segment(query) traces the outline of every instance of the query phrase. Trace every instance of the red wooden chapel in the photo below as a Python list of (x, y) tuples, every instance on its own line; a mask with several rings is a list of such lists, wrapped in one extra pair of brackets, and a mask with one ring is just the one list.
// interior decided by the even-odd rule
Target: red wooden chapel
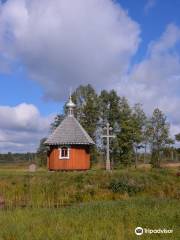
[(74, 111), (75, 105), (72, 100), (70, 95), (69, 101), (66, 106), (67, 106), (68, 110), (67, 116), (65, 118), (61, 123), (48, 138), (45, 143), (45, 144), (49, 146), (49, 150), (47, 158), (47, 165), (49, 170), (86, 170), (90, 168), (90, 155), (89, 150), (90, 146), (94, 144), (93, 140), (91, 138), (77, 120), (74, 116)]

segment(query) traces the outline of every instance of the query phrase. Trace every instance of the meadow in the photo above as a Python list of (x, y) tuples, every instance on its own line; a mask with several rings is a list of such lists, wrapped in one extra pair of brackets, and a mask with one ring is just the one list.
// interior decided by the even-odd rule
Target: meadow
[[(71, 240), (77, 239), (114, 240), (153, 239), (180, 239), (180, 182), (179, 169), (152, 169), (144, 168), (136, 169), (132, 168), (116, 170), (109, 173), (102, 170), (92, 170), (85, 172), (49, 172), (44, 169), (40, 169), (34, 173), (28, 172), (25, 166), (17, 167), (0, 167), (0, 197), (1, 201), (0, 218), (0, 239), (5, 240), (27, 240), (31, 239), (44, 240), (54, 239)], [(151, 229), (165, 228), (168, 229), (173, 229), (173, 234), (144, 234), (141, 236), (135, 236), (134, 229), (138, 226)]]

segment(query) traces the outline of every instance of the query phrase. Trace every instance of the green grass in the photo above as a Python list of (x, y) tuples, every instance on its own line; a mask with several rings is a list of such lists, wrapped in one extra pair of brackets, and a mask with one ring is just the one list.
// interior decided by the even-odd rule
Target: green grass
[[(71, 205), (75, 203), (110, 200), (127, 199), (133, 196), (146, 196), (162, 198), (180, 199), (180, 181), (176, 174), (175, 170), (169, 170), (165, 169), (161, 170), (151, 170), (145, 171), (140, 169), (136, 170), (129, 169), (121, 170), (110, 173), (101, 170), (97, 171), (79, 172), (53, 172), (41, 171), (34, 174), (22, 171), (22, 168), (21, 171), (5, 171), (1, 170), (0, 175), (0, 195), (5, 201), (6, 208), (20, 207), (24, 206), (35, 207), (46, 207), (44, 208), (57, 207)], [(120, 186), (118, 192), (114, 190), (112, 183), (117, 182)], [(123, 191), (121, 188), (123, 185)]]
[[(123, 240), (146, 239), (165, 239), (176, 240), (180, 239), (180, 212), (176, 210), (180, 209), (180, 202), (176, 200), (161, 200), (146, 198), (135, 198), (125, 201), (114, 201), (87, 203), (65, 208), (55, 209), (16, 209), (12, 211), (6, 211), (4, 210), (0, 212), (0, 224), (1, 228), (0, 235), (0, 239), (5, 240), (52, 240), (56, 239), (69, 240), (92, 240)], [(138, 226), (154, 229), (162, 228), (173, 229), (173, 234), (144, 234), (142, 237), (135, 236), (134, 229)]]
[[(0, 169), (0, 198), (4, 199), (5, 204), (0, 211), (0, 240), (47, 240), (51, 239), (64, 240), (88, 240), (88, 239), (101, 240), (165, 239), (180, 240), (179, 228), (180, 224), (180, 178), (175, 174), (180, 170), (176, 169), (160, 169), (156, 170), (152, 169), (124, 169), (118, 170), (108, 173), (102, 170), (92, 170), (85, 172), (48, 172), (44, 169), (41, 169), (35, 173), (30, 173), (22, 167), (16, 168), (5, 167)], [(134, 229), (138, 226), (155, 229), (161, 228), (174, 229), (174, 234), (145, 234), (139, 237), (134, 234)]]

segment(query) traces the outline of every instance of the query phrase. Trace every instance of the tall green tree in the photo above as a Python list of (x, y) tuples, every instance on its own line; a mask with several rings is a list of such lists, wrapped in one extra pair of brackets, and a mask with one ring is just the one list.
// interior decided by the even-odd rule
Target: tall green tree
[(168, 142), (170, 138), (169, 135), (169, 125), (166, 120), (166, 116), (163, 114), (164, 113), (157, 108), (154, 111), (152, 116), (150, 120), (149, 131), (150, 136), (149, 140), (150, 140), (151, 151), (152, 155), (151, 160), (153, 167), (160, 167), (161, 158), (161, 154), (163, 150)]
[(112, 90), (109, 92), (105, 90), (102, 90), (99, 96), (99, 105), (100, 113), (99, 117), (100, 122), (99, 122), (102, 126), (109, 122), (114, 129), (116, 126), (116, 124), (119, 118), (119, 104), (120, 98), (115, 91), (116, 90)]
[[(89, 84), (85, 86), (80, 86), (74, 91), (72, 95), (72, 99), (73, 101), (76, 105), (75, 115), (77, 119), (91, 137), (96, 143), (97, 135), (98, 124), (99, 114), (99, 105), (98, 96), (94, 88)], [(91, 154), (91, 158), (92, 162), (97, 162), (98, 155), (98, 151), (96, 145), (92, 146), (90, 150)]]
[(76, 104), (76, 108), (75, 115), (77, 119), (85, 129), (91, 137), (95, 140), (96, 139), (97, 121), (98, 123), (99, 114), (99, 110), (98, 97), (96, 92), (93, 87), (89, 84), (85, 86), (80, 86), (73, 92), (72, 97), (73, 102)]
[(132, 117), (134, 121), (134, 126), (133, 124), (134, 130), (134, 141), (137, 145), (142, 143), (143, 141), (143, 134), (146, 124), (146, 122), (147, 118), (145, 113), (142, 108), (142, 105), (138, 103), (136, 104), (135, 104), (132, 110)]
[(146, 122), (147, 118), (142, 108), (142, 105), (138, 103), (139, 104), (135, 104), (132, 110), (132, 129), (133, 127), (132, 135), (133, 145), (135, 153), (135, 165), (137, 168), (138, 156), (138, 149), (143, 148), (144, 148), (144, 133), (146, 126)]
[(123, 163), (125, 165), (131, 165), (133, 161), (134, 149), (133, 150), (134, 138), (135, 134), (134, 133), (134, 120), (132, 116), (132, 110), (130, 106), (129, 105), (128, 101), (125, 97), (121, 97), (123, 98), (120, 98), (120, 102), (119, 106), (120, 110), (119, 120), (120, 130), (117, 134), (117, 138), (119, 147), (119, 158), (122, 164)]

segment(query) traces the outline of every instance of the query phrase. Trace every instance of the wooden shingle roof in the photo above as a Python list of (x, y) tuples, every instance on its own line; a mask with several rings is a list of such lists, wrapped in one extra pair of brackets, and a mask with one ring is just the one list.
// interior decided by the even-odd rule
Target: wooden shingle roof
[(88, 134), (76, 119), (74, 116), (70, 115), (68, 115), (54, 131), (48, 138), (45, 142), (46, 145), (63, 145), (67, 144), (74, 145), (91, 145), (95, 144), (91, 137)]

